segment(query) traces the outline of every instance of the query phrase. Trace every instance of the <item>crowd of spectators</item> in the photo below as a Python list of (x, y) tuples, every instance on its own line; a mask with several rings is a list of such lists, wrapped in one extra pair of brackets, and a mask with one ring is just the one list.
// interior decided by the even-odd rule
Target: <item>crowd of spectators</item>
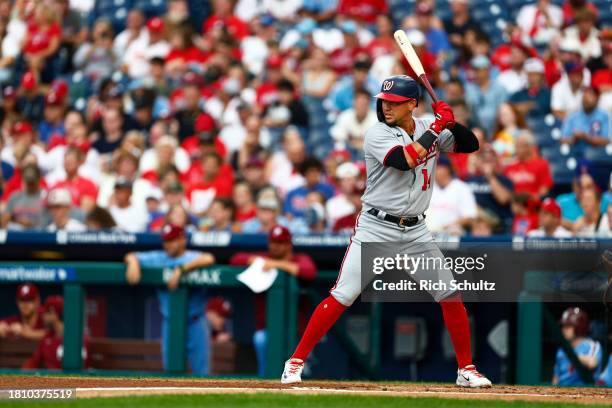
[[(502, 43), (493, 43), (472, 16), (474, 5), (467, 0), (450, 0), (449, 19), (438, 17), (434, 0), (417, 0), (412, 11), (399, 22), (389, 0), (287, 1), (211, 0), (210, 13), (201, 23), (193, 20), (187, 0), (167, 0), (165, 14), (154, 15), (133, 7), (122, 21), (92, 18), (94, 3), (60, 0), (0, 0), (0, 21), (1, 227), (16, 230), (77, 231), (111, 229), (132, 232), (158, 231), (167, 222), (192, 230), (267, 233), (279, 223), (295, 234), (351, 233), (366, 179), (362, 148), (365, 131), (377, 121), (372, 96), (387, 75), (413, 73), (394, 43), (392, 33), (398, 27), (405, 29), (435, 87), (454, 109), (457, 120), (471, 127), (480, 139), (480, 150), (471, 156), (456, 154), (440, 158), (428, 220), (435, 233), (484, 236), (492, 234), (610, 236), (609, 185), (596, 175), (597, 165), (582, 159), (584, 151), (596, 149), (607, 152), (612, 104), (612, 33), (594, 5), (584, 0), (568, 0), (559, 7), (548, 0), (523, 5), (506, 28)], [(542, 156), (541, 123), (558, 124), (555, 142), (547, 147), (575, 160), (573, 185), (560, 185), (549, 161)], [(425, 99), (416, 114), (430, 115)]]

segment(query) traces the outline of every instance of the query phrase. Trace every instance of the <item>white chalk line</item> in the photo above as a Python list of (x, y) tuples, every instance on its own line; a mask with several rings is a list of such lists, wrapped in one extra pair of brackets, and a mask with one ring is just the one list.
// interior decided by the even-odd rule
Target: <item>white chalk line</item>
[(186, 391), (192, 391), (199, 393), (227, 392), (229, 391), (255, 393), (253, 392), (274, 393), (291, 392), (295, 393), (304, 392), (315, 392), (337, 394), (350, 394), (401, 395), (420, 395), (425, 394), (430, 395), (457, 395), (471, 398), (477, 396), (533, 397), (538, 398), (581, 398), (586, 395), (570, 394), (553, 394), (531, 393), (499, 392), (485, 392), (481, 391), (475, 392), (450, 391), (445, 389), (439, 391), (425, 390), (368, 390), (346, 389), (336, 389), (309, 387), (273, 388), (215, 387), (94, 387), (92, 388), (76, 388), (77, 396), (80, 391), (84, 393), (91, 392), (132, 392), (163, 391), (167, 392), (176, 391), (183, 393)]

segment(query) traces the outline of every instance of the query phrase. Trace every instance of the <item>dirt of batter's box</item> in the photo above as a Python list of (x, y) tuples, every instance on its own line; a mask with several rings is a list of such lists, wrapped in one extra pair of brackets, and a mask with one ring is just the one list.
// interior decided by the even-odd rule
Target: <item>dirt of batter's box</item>
[[(268, 380), (197, 379), (103, 377), (37, 376), (0, 376), (0, 388), (6, 389), (12, 388), (123, 388), (121, 395), (141, 395), (147, 393), (146, 387), (152, 388), (150, 393), (171, 392), (173, 390), (160, 390), (159, 387), (199, 388), (196, 393), (215, 393), (233, 392), (233, 393), (265, 391), (276, 392), (287, 392), (299, 394), (309, 393), (313, 394), (335, 392), (341, 394), (347, 392), (374, 395), (405, 396), (421, 396), (463, 398), (552, 401), (559, 402), (572, 402), (588, 404), (612, 404), (612, 390), (605, 388), (565, 388), (557, 387), (497, 385), (489, 389), (462, 389), (450, 384), (404, 383), (384, 383), (310, 380), (297, 385), (281, 386), (278, 381)], [(101, 392), (90, 390), (86, 396), (101, 395), (120, 395), (116, 392)], [(136, 388), (132, 391), (125, 388)]]

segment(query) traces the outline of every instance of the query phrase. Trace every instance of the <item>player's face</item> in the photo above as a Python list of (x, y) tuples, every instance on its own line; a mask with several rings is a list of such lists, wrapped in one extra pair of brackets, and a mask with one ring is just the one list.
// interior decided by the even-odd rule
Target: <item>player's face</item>
[(564, 325), (563, 327), (562, 325), (562, 334), (564, 338), (568, 341), (570, 341), (574, 339), (575, 335), (575, 331), (573, 326), (568, 325)]
[(412, 110), (414, 109), (415, 105), (415, 101), (398, 102), (394, 102), (383, 100), (382, 103), (382, 109), (385, 119), (386, 123), (389, 125), (394, 126), (406, 119), (407, 116), (412, 114)]
[(554, 215), (547, 211), (541, 211), (539, 217), (540, 221), (540, 225), (545, 228), (551, 228), (556, 226), (557, 224), (557, 219)]
[(31, 301), (17, 301), (17, 305), (21, 316), (25, 318), (28, 318), (32, 316), (35, 312), (38, 306), (38, 302), (35, 300)]
[(269, 245), (269, 253), (271, 258), (277, 259), (281, 259), (285, 257), (290, 250), (292, 244), (288, 243), (274, 242), (270, 242)]
[(183, 253), (186, 247), (186, 237), (181, 237), (163, 242), (164, 251), (171, 257), (177, 257)]

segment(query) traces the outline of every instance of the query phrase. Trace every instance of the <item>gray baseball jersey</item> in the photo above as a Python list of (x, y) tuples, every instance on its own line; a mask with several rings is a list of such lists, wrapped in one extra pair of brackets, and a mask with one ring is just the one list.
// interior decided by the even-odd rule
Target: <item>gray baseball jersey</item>
[(419, 139), (432, 123), (433, 119), (415, 119), (415, 131), (412, 137), (400, 127), (392, 127), (380, 122), (373, 126), (366, 132), (364, 146), (367, 175), (366, 189), (362, 197), (363, 206), (365, 211), (375, 208), (396, 216), (415, 216), (423, 214), (428, 207), (432, 193), (432, 180), (434, 176), (438, 152), (453, 152), (455, 143), (454, 138), (450, 130), (444, 130), (429, 151), (427, 156), (414, 168), (407, 171), (403, 171), (384, 165), (386, 159), (394, 149), (403, 147)]

